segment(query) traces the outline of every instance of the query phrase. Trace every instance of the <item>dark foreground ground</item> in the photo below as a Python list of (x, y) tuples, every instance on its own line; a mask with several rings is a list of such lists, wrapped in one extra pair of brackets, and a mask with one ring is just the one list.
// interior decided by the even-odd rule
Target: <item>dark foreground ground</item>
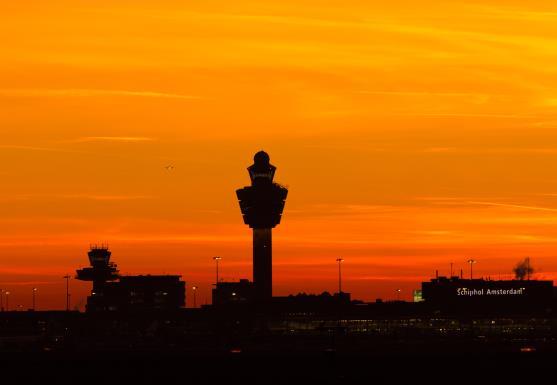
[(308, 331), (302, 327), (314, 325), (314, 318), (305, 323), (287, 322), (299, 328), (272, 332), (246, 317), (228, 319), (221, 317), (167, 316), (163, 314), (103, 314), (92, 316), (74, 312), (40, 313), (13, 312), (0, 317), (0, 385), (9, 384), (27, 385), (90, 384), (102, 385), (241, 384), (273, 385), (278, 384), (402, 384), (472, 384), (554, 384), (557, 376), (557, 325), (554, 318), (538, 317), (441, 319), (437, 317), (424, 318), (419, 324), (409, 322), (416, 317), (393, 317), (373, 323), (375, 333), (361, 331), (354, 325), (350, 328), (341, 327), (315, 328)]
[(514, 351), (482, 349), (471, 352), (466, 348), (462, 350), (425, 347), (422, 353), (416, 345), (407, 351), (387, 352), (373, 351), (353, 354), (330, 351), (297, 353), (243, 352), (234, 351), (208, 354), (169, 352), (105, 352), (72, 354), (59, 352), (12, 353), (0, 355), (0, 384), (126, 384), (252, 384), (270, 385), (277, 384), (504, 384), (515, 383), (528, 384), (555, 383), (557, 360), (557, 354), (552, 351)]

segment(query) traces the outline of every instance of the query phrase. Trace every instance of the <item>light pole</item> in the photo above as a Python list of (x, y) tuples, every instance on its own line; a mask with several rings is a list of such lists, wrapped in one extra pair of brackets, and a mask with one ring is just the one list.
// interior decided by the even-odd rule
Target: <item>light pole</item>
[(339, 297), (342, 292), (341, 279), (341, 263), (345, 260), (342, 258), (337, 258), (336, 260), (338, 264), (338, 287)]
[(69, 281), (71, 277), (70, 275), (66, 275), (62, 278), (66, 279), (66, 311), (69, 311), (70, 309), (70, 302), (69, 285)]
[(473, 259), (470, 259), (467, 261), (470, 265), (470, 278), (472, 281), (473, 277), (473, 266), (477, 261)]
[(198, 288), (197, 286), (193, 286), (192, 288), (193, 292), (193, 308), (196, 308), (196, 292)]
[(219, 280), (219, 261), (223, 258), (219, 256), (215, 256), (214, 258), (213, 256), (213, 260), (215, 260), (216, 264), (216, 284), (218, 284)]
[(32, 310), (35, 311), (36, 309), (36, 297), (37, 289), (35, 286), (32, 290)]
[(8, 291), (5, 292), (6, 298), (6, 311), (9, 311), (9, 298), (10, 292)]
[(400, 301), (400, 295), (401, 289), (399, 288), (396, 289), (397, 297), (397, 301)]

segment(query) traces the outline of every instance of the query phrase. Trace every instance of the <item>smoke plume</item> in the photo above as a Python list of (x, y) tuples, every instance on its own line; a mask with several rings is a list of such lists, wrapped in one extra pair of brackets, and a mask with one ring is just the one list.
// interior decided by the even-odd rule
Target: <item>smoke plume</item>
[(530, 277), (530, 276), (534, 271), (534, 270), (530, 263), (530, 259), (529, 258), (525, 258), (525, 259), (521, 261), (517, 264), (513, 270), (515, 274), (516, 279), (523, 280)]

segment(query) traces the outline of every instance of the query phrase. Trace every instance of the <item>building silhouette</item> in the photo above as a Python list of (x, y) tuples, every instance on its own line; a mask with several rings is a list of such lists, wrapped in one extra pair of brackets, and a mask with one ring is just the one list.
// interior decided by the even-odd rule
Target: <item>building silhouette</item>
[(115, 263), (110, 261), (111, 252), (107, 246), (98, 246), (94, 245), (88, 253), (89, 261), (91, 266), (77, 270), (76, 279), (84, 281), (93, 281), (92, 293), (87, 299), (86, 311), (91, 312), (114, 311), (134, 311), (167, 310), (177, 309), (185, 305), (185, 282), (181, 280), (179, 275), (154, 275), (120, 276)]
[(273, 182), (276, 167), (271, 164), (269, 155), (263, 150), (254, 155), (254, 164), (247, 168), (252, 185), (237, 190), (236, 192), (244, 222), (253, 230), (253, 278), (256, 301), (269, 301), (272, 297), (272, 229), (280, 223), (288, 191), (285, 187)]
[(553, 281), (543, 280), (495, 280), (479, 278), (467, 279), (457, 276), (448, 277), (442, 276), (437, 276), (429, 281), (422, 282), (421, 297), (425, 304), (436, 308), (461, 312), (498, 312), (502, 314), (515, 312), (530, 312), (550, 308), (555, 297)]
[[(18, 375), (37, 374), (36, 382), (18, 379), (18, 383), (50, 383), (43, 378), (46, 369), (54, 372), (57, 379), (69, 369), (73, 381), (98, 375), (92, 383), (101, 383), (110, 377), (102, 370), (121, 372), (122, 359), (128, 359), (133, 370), (116, 379), (120, 382), (144, 384), (146, 368), (154, 373), (149, 382), (169, 383), (167, 373), (187, 374), (189, 383), (195, 374), (204, 380), (198, 383), (239, 382), (238, 373), (247, 373), (251, 379), (272, 383), (278, 374), (291, 370), (293, 374), (278, 383), (286, 383), (299, 376), (295, 369), (321, 373), (322, 379), (301, 379), (309, 383), (331, 383), (332, 375), (346, 364), (346, 374), (360, 369), (378, 383), (377, 374), (383, 372), (390, 383), (415, 382), (415, 374), (425, 367), (430, 376), (419, 383), (432, 382), (431, 368), (436, 371), (456, 362), (442, 379), (444, 383), (451, 381), (465, 363), (470, 363), (474, 378), (464, 382), (473, 384), (478, 378), (477, 364), (483, 364), (491, 374), (494, 357), (501, 357), (502, 367), (514, 376), (523, 366), (510, 364), (508, 360), (518, 354), (535, 354), (535, 362), (544, 356), (553, 364), (557, 350), (557, 292), (552, 281), (530, 280), (530, 260), (525, 260), (517, 280), (465, 279), (460, 276), (442, 277), (437, 274), (414, 292), (414, 302), (379, 299), (373, 302), (355, 300), (340, 288), (337, 293), (299, 294), (280, 297), (272, 295), (272, 229), (280, 222), (288, 190), (273, 182), (275, 170), (266, 153), (259, 151), (248, 169), (252, 185), (236, 191), (244, 221), (253, 231), (253, 283), (246, 279), (234, 282), (222, 282), (218, 280), (213, 290), (213, 304), (194, 308), (184, 308), (186, 283), (177, 275), (149, 275), (121, 276), (107, 246), (93, 246), (88, 253), (90, 266), (77, 270), (77, 279), (92, 282), (91, 294), (87, 300), (87, 312), (69, 311), (0, 311), (0, 352), (3, 362), (14, 357), (25, 365), (25, 370), (12, 371)], [(410, 378), (391, 382), (393, 374), (404, 373)], [(415, 365), (413, 371), (399, 359), (406, 359)], [(307, 364), (312, 357), (319, 361), (319, 367)], [(201, 370), (201, 364), (210, 364), (210, 370)], [(69, 363), (61, 368), (61, 357)], [(209, 377), (214, 374), (223, 375), (215, 380)], [(115, 366), (106, 357), (117, 360)], [(342, 376), (342, 384), (351, 378)], [(276, 361), (288, 357), (288, 362)], [(183, 370), (188, 363), (191, 370)]]
[(254, 284), (247, 279), (241, 279), (237, 282), (218, 282), (212, 292), (212, 303), (214, 306), (218, 306), (234, 304), (244, 304), (253, 303), (255, 291), (254, 290)]

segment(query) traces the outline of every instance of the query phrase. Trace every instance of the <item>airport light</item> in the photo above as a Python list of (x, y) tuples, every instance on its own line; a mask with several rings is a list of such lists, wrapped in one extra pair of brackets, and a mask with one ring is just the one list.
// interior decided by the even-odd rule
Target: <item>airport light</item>
[(337, 258), (336, 260), (338, 264), (338, 287), (339, 297), (342, 292), (342, 288), (341, 283), (342, 283), (341, 278), (341, 263), (345, 260), (342, 258)]
[(472, 281), (473, 277), (473, 265), (478, 262), (477, 261), (473, 259), (470, 259), (467, 261), (470, 265), (470, 278)]
[(197, 286), (193, 286), (192, 288), (193, 292), (193, 308), (196, 308), (196, 292), (198, 288)]
[(219, 256), (215, 256), (214, 258), (213, 256), (213, 260), (215, 260), (216, 264), (216, 284), (218, 284), (219, 280), (219, 261), (223, 258)]
[(32, 310), (35, 311), (36, 309), (36, 297), (37, 289), (35, 286), (32, 290)]

